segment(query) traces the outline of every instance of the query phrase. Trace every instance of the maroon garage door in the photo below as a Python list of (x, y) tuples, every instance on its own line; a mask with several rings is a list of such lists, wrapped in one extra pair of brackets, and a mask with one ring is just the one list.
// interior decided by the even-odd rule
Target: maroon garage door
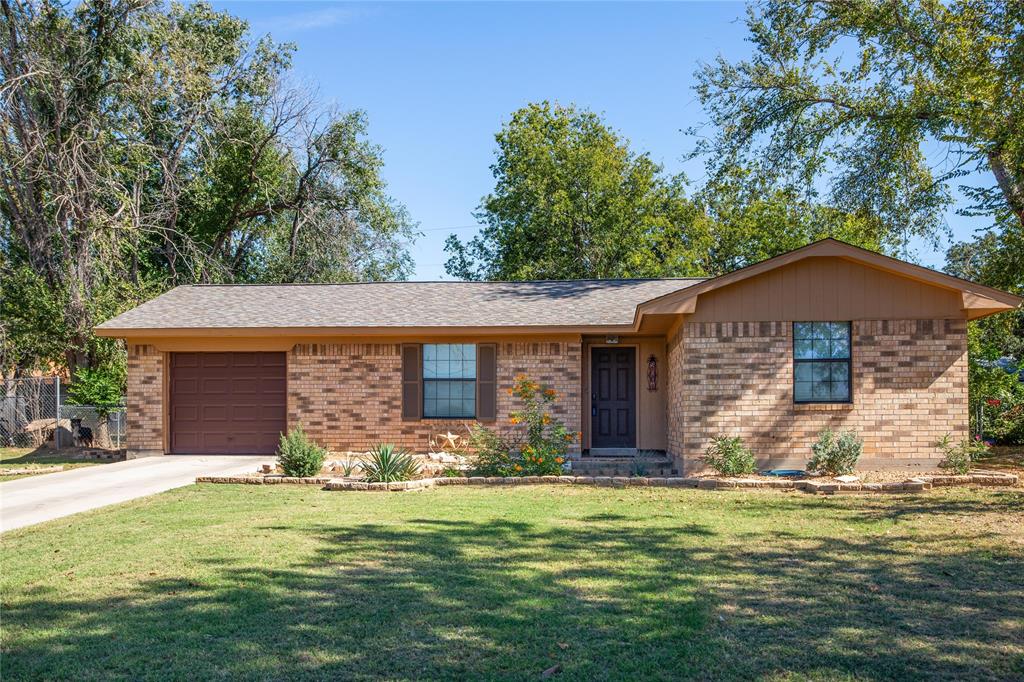
[(170, 449), (172, 453), (193, 454), (269, 454), (276, 450), (280, 434), (286, 428), (286, 401), (285, 354), (270, 352), (172, 353), (170, 369)]

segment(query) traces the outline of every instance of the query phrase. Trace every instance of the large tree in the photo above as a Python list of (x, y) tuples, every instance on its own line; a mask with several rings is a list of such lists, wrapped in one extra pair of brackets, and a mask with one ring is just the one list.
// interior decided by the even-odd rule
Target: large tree
[(847, 211), (874, 213), (894, 229), (887, 235), (888, 246), (900, 246), (913, 236), (933, 237), (944, 224), (943, 216), (951, 201), (953, 183), (972, 182), (963, 189), (972, 202), (965, 212), (986, 214), (1024, 224), (1024, 3), (983, 0), (806, 0), (801, 2), (773, 1), (752, 5), (747, 21), (754, 54), (748, 59), (731, 63), (722, 57), (699, 72), (697, 91), (716, 133), (697, 144), (697, 153), (706, 155), (711, 176), (717, 177), (739, 165), (750, 168), (762, 179), (812, 192), (827, 191), (832, 204)]
[(250, 37), (247, 23), (202, 3), (165, 5), (144, 0), (91, 0), (68, 7), (53, 1), (0, 0), (0, 276), (0, 347), (4, 372), (52, 361), (74, 369), (116, 361), (117, 345), (94, 338), (90, 330), (96, 323), (175, 283), (202, 281), (322, 281), (405, 277), (412, 265), (404, 246), (413, 233), (404, 209), (389, 198), (380, 175), (381, 151), (366, 140), (366, 119), (360, 112), (326, 111), (316, 105), (314, 94), (288, 84), (292, 47)]
[(449, 275), (467, 279), (498, 279), (693, 276), (718, 275), (831, 235), (875, 250), (883, 247), (883, 223), (870, 214), (852, 214), (814, 202), (791, 190), (761, 184), (737, 167), (702, 188), (692, 199), (685, 196), (682, 176), (669, 176), (645, 154), (634, 152), (626, 141), (593, 112), (544, 102), (517, 110), (497, 135), (497, 160), (491, 168), (496, 180), (495, 192), (483, 198), (477, 216), (486, 226), (467, 245), (450, 236), (446, 247), (451, 256), (446, 266)]
[(580, 108), (543, 102), (531, 104), (515, 112), (496, 136), (497, 158), (491, 169), (496, 181), (495, 191), (482, 199), (476, 218), (485, 224), (480, 234), (465, 245), (452, 235), (445, 247), (451, 256), (445, 267), (449, 274), (466, 279), (550, 279), (654, 276), (687, 269), (687, 235), (683, 228), (698, 218), (693, 204), (684, 197), (682, 179), (665, 175), (662, 168), (645, 154), (633, 153), (627, 141), (604, 123), (597, 114)]

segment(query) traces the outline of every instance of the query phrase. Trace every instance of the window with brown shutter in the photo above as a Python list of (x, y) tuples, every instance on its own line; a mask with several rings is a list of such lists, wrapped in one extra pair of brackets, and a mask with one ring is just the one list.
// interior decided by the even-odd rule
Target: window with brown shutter
[(423, 417), (428, 418), (452, 419), (473, 418), (476, 414), (477, 347), (472, 344), (423, 344), (422, 349), (423, 371)]
[(402, 368), (402, 419), (409, 421), (427, 418), (475, 418), (480, 421), (495, 421), (497, 417), (497, 344), (462, 345), (440, 344), (401, 344)]
[(421, 344), (403, 344), (401, 348), (402, 368), (402, 420), (419, 420), (422, 416), (422, 375)]
[(478, 344), (477, 349), (477, 420), (482, 421), (495, 421), (497, 417), (497, 387), (496, 382), (497, 348), (496, 344)]

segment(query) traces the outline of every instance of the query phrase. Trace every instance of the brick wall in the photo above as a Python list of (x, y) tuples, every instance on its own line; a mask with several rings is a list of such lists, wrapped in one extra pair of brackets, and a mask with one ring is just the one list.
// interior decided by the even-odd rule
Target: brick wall
[[(301, 422), (307, 433), (317, 442), (334, 451), (364, 451), (376, 443), (387, 442), (424, 453), (431, 437), (442, 432), (464, 433), (470, 420), (439, 420), (403, 421), (401, 417), (401, 367), (400, 344), (298, 344), (288, 356), (288, 420), (290, 425)], [(581, 343), (546, 342), (503, 342), (497, 344), (498, 426), (508, 426), (508, 414), (517, 407), (507, 392), (520, 372), (559, 391), (555, 414), (571, 431), (580, 430), (581, 398)]]
[(793, 403), (792, 324), (788, 322), (685, 323), (669, 342), (670, 394), (668, 435), (670, 452), (683, 459), (688, 472), (702, 467), (699, 458), (712, 436), (740, 435), (753, 450), (761, 466), (801, 466), (810, 456), (809, 447), (823, 428), (856, 429), (864, 439), (862, 462), (865, 466), (932, 465), (940, 457), (933, 444), (947, 432), (957, 439), (968, 434), (966, 322), (958, 320), (854, 321), (853, 325), (853, 404), (798, 405)]
[(126, 443), (129, 458), (163, 453), (163, 438), (162, 431), (164, 407), (163, 402), (163, 354), (150, 345), (133, 344), (128, 347), (127, 367), (126, 424), (127, 428)]

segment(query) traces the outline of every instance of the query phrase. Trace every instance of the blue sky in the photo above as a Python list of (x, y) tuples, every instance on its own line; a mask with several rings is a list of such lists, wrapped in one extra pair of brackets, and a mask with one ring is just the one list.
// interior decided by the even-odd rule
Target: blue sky
[[(733, 61), (749, 54), (742, 3), (408, 3), (346, 4), (322, 2), (216, 2), (216, 6), (249, 20), (255, 33), (296, 44), (295, 75), (315, 85), (325, 103), (368, 112), (371, 140), (384, 148), (385, 175), (391, 194), (406, 206), (423, 233), (411, 250), (417, 265), (413, 279), (445, 279), (443, 241), (452, 231), (464, 239), (475, 233), (473, 211), (493, 186), (494, 135), (512, 111), (531, 101), (549, 100), (580, 105), (599, 112), (640, 151), (647, 151), (670, 172), (685, 171), (696, 184), (702, 179), (701, 163), (681, 161), (693, 142), (682, 131), (702, 123), (704, 116), (692, 90), (694, 70), (721, 54)], [(977, 224), (951, 214), (948, 219), (956, 237), (963, 240)], [(919, 247), (916, 258), (924, 265), (942, 266), (942, 255)]]

